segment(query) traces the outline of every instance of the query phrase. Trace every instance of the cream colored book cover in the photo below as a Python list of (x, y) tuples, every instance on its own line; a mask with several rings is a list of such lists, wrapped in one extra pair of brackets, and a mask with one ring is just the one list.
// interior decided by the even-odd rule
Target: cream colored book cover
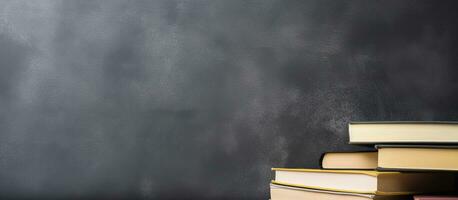
[(351, 122), (349, 125), (349, 136), (351, 144), (366, 144), (389, 143), (458, 143), (458, 122), (420, 121), (410, 121), (390, 122), (386, 122)]
[(454, 190), (455, 185), (455, 178), (453, 173), (436, 173), (414, 172), (383, 172), (372, 170), (331, 170), (309, 169), (274, 168), (272, 169), (275, 173), (275, 177), (272, 183), (282, 185), (320, 190), (355, 193), (381, 195), (402, 195), (415, 194), (427, 192), (442, 192)]

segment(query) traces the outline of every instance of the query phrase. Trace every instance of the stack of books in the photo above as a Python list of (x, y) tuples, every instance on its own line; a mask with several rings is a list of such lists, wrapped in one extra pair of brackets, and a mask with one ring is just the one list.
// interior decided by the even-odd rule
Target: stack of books
[(457, 196), (450, 196), (457, 188), (455, 172), (458, 171), (458, 123), (454, 122), (357, 122), (349, 124), (349, 132), (350, 144), (357, 144), (374, 145), (374, 150), (369, 152), (334, 152), (324, 153), (321, 160), (321, 169), (272, 168), (276, 175), (270, 184), (271, 200), (277, 200), (365, 200), (369, 199), (384, 200), (412, 199), (419, 200), (458, 200)]

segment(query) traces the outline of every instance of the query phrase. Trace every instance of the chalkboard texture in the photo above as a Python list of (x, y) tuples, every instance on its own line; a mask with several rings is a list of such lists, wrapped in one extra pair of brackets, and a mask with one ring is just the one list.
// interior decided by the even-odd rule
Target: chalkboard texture
[(348, 145), (347, 122), (374, 120), (433, 120), (452, 121), (458, 119), (458, 1), (362, 0), (251, 0), (135, 0), (39, 0), (0, 0), (0, 198), (28, 198), (121, 199), (125, 198), (168, 199), (267, 199), (271, 167), (297, 167), (318, 168), (320, 155), (327, 151), (369, 150), (368, 147)]

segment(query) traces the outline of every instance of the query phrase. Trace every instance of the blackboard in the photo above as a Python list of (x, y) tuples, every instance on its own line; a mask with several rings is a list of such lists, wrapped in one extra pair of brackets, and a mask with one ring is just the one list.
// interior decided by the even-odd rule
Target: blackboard
[(371, 147), (348, 145), (347, 125), (350, 121), (393, 120), (458, 120), (458, 40), (457, 1), (371, 1), (235, 0), (180, 0), (132, 1), (110, 0), (90, 1), (70, 0), (66, 1), (0, 1), (0, 196), (4, 198), (83, 198), (205, 199), (267, 199), (271, 167), (294, 167), (317, 168), (320, 155), (328, 151), (367, 150)]

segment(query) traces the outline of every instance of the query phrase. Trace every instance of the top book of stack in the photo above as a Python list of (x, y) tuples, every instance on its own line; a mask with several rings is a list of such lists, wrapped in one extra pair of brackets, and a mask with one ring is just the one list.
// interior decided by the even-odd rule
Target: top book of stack
[(369, 144), (392, 143), (412, 143), (435, 144), (458, 144), (458, 122), (404, 122), (400, 122), (353, 122), (349, 124), (349, 130), (350, 144)]

